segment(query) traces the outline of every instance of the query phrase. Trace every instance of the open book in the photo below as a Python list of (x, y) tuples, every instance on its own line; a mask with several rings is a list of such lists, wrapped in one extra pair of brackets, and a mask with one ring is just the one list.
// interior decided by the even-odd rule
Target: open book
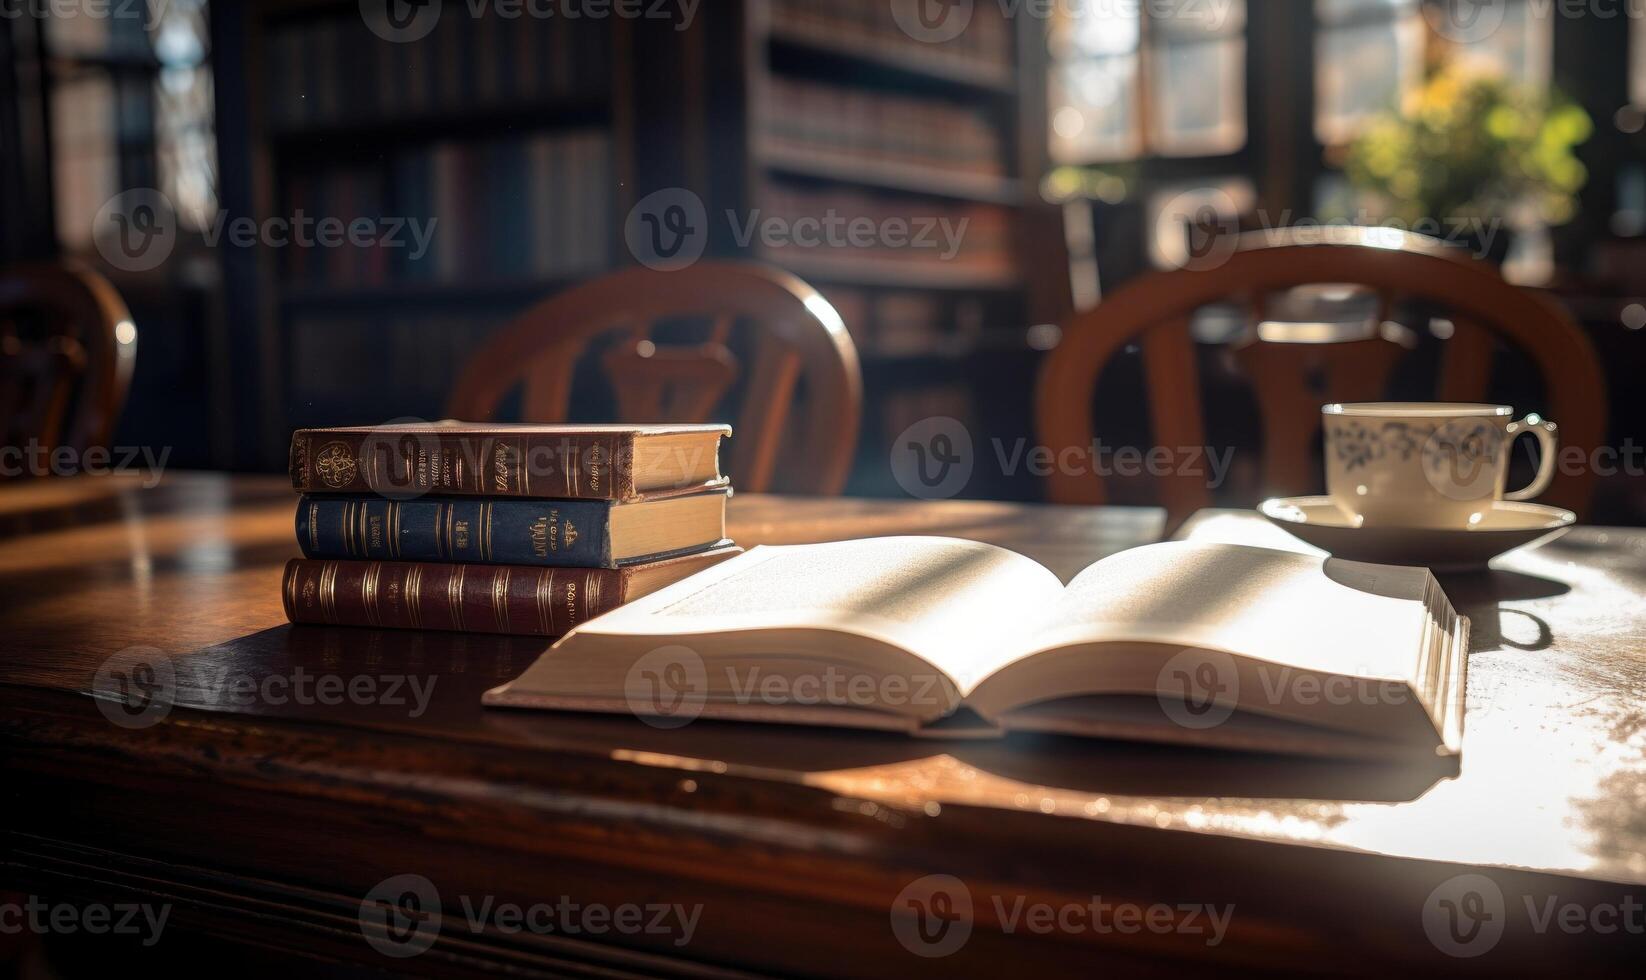
[(485, 695), (490, 705), (631, 713), (671, 726), (699, 717), (901, 730), (924, 735), (969, 736), (1021, 730), (1209, 745), (1248, 750), (1358, 757), (1459, 751), (1468, 629), (1427, 569), (1366, 564), (1238, 545), (1174, 542), (1134, 548), (1096, 562), (1064, 586), (1052, 572), (1022, 555), (982, 543), (939, 537), (893, 537), (808, 545), (759, 547), (577, 627), (513, 681)]

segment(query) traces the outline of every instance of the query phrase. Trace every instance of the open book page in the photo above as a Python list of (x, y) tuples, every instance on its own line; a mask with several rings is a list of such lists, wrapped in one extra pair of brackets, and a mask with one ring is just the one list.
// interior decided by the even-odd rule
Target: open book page
[(934, 665), (963, 690), (1022, 652), (1028, 617), (1052, 608), (1063, 592), (1056, 575), (1027, 557), (991, 545), (951, 538), (910, 536), (878, 538), (799, 546), (762, 546), (587, 623), (572, 634), (670, 637), (765, 630), (819, 629), (864, 636), (906, 651)]
[(1416, 682), (1420, 642), (1428, 618), (1423, 602), (1430, 577), (1427, 569), (1364, 564), (1248, 546), (1191, 542), (1169, 542), (1132, 549), (1106, 558), (1080, 573), (1069, 585), (1052, 614), (1032, 642), (1038, 651), (1107, 642), (1150, 643), (1215, 651), (1324, 674)]

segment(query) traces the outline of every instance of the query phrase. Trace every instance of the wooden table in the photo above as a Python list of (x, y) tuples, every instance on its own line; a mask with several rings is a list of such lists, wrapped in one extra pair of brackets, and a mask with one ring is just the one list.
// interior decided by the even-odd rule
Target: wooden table
[[(479, 692), (522, 670), (542, 646), (532, 639), (285, 626), (277, 586), (283, 561), (296, 553), (290, 491), (277, 479), (186, 475), (147, 491), (121, 480), (36, 482), (0, 490), (0, 751), (5, 773), (0, 892), (170, 905), (169, 926), (150, 956), (224, 942), (332, 963), (432, 974), (465, 967), (564, 973), (746, 972), (904, 977), (931, 966), (964, 973), (1121, 968), (1155, 974), (1206, 964), (1254, 970), (1559, 969), (1639, 967), (1646, 871), (1646, 531), (1580, 527), (1551, 545), (1501, 558), (1497, 571), (1445, 580), (1449, 595), (1474, 621), (1463, 763), (1457, 779), (1415, 768), (1320, 763), (1044, 737), (943, 744), (886, 735), (699, 722), (670, 732), (628, 718), (482, 710)], [(1155, 510), (744, 497), (733, 500), (733, 534), (744, 545), (911, 532), (975, 537), (1027, 552), (1066, 578), (1100, 556), (1156, 537), (1162, 520)], [(700, 909), (693, 929), (582, 932), (511, 930), (493, 915), (472, 929), (463, 911), (498, 904)], [(426, 953), (392, 960), (367, 895), (400, 873), (426, 877), (446, 913)], [(91, 695), (100, 665), (136, 645), (169, 653), (174, 682), (159, 717)], [(943, 960), (918, 958), (916, 908), (938, 912), (928, 874), (957, 877), (972, 900), (969, 937)], [(1484, 894), (1502, 934), (1454, 959), (1430, 939), (1464, 888)], [(1289, 540), (1245, 512), (1199, 514), (1186, 533), (1234, 540)], [(1192, 911), (1233, 908), (1217, 945), (1187, 921)], [(361, 703), (323, 704), (320, 678), (361, 685)], [(396, 682), (426, 686), (426, 710), (389, 695)], [(1016, 913), (1039, 905), (1066, 915), (1046, 930)], [(1140, 907), (1141, 920), (1101, 915), (1114, 906)]]

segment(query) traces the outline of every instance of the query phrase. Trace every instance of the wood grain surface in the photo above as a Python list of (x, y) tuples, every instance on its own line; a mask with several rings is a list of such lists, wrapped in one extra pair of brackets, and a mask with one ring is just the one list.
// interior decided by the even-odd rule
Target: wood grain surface
[[(1169, 973), (1194, 965), (1240, 970), (1380, 972), (1437, 966), (1490, 973), (1580, 965), (1620, 972), (1639, 964), (1641, 933), (1597, 928), (1646, 894), (1646, 532), (1582, 527), (1554, 543), (1501, 558), (1492, 572), (1445, 579), (1448, 595), (1474, 622), (1462, 770), (1335, 764), (1047, 737), (945, 744), (880, 734), (701, 722), (666, 731), (631, 718), (483, 710), (479, 692), (520, 672), (543, 647), (541, 639), (288, 626), (280, 610), (280, 567), (295, 553), (292, 494), (280, 479), (175, 474), (149, 490), (133, 479), (39, 481), (0, 490), (0, 762), (5, 772), (0, 886), (107, 901), (123, 895), (170, 903), (177, 931), (331, 962), (433, 974), (465, 968), (614, 975), (696, 971), (904, 977), (931, 965), (897, 938), (910, 917), (907, 888), (930, 875), (954, 875), (971, 895), (970, 937), (938, 966), (962, 974), (1106, 968)], [(1066, 579), (1103, 555), (1156, 538), (1163, 523), (1158, 510), (740, 496), (733, 499), (731, 533), (744, 546), (898, 533), (947, 534), (994, 542), (1031, 555)], [(689, 943), (677, 935), (521, 933), (464, 923), (461, 900), (506, 902), (679, 903), (702, 908)], [(430, 879), (447, 914), (432, 949), (412, 959), (389, 960), (365, 939), (360, 902), (384, 878), (410, 872)], [(1439, 951), (1424, 916), (1463, 873), (1481, 873), (1501, 895), (1502, 934), (1481, 955), (1456, 959)], [(1171, 906), (1171, 929), (1032, 928), (1013, 908), (1086, 906), (1102, 902)], [(1288, 545), (1291, 540), (1247, 512), (1204, 512), (1184, 529), (1190, 536)], [(1214, 945), (1185, 922), (1183, 907), (1233, 906), (1226, 936)], [(162, 677), (109, 686), (133, 660), (163, 663)], [(1550, 904), (1580, 907), (1580, 928), (1543, 921)]]

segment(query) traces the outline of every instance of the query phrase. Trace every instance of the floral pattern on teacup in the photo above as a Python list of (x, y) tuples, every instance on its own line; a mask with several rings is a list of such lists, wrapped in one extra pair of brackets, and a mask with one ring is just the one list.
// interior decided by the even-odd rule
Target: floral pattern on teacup
[(1403, 422), (1393, 422), (1384, 427), (1384, 435), (1391, 450), (1398, 454), (1401, 461), (1408, 461), (1432, 433), (1432, 427), (1424, 426), (1416, 426)]
[(1495, 491), (1499, 473), (1498, 458), (1504, 442), (1504, 432), (1496, 426), (1476, 420), (1460, 419), (1442, 424), (1430, 433), (1423, 444), (1422, 464), (1429, 483), (1439, 492), (1453, 499), (1469, 499), (1491, 495)]
[(1409, 461), (1435, 430), (1432, 426), (1413, 425), (1405, 422), (1390, 422), (1371, 428), (1353, 421), (1339, 425), (1332, 440), (1336, 459), (1350, 471), (1391, 454), (1396, 455), (1402, 462)]
[(1489, 493), (1495, 481), (1498, 456), (1503, 442), (1501, 429), (1489, 423), (1473, 419), (1457, 419), (1436, 425), (1398, 421), (1369, 425), (1354, 421), (1341, 422), (1333, 431), (1331, 442), (1333, 455), (1349, 472), (1389, 457), (1406, 463), (1420, 453), (1422, 467), (1431, 484), (1439, 491), (1459, 500)]
[(1333, 453), (1348, 471), (1364, 465), (1382, 456), (1382, 448), (1378, 434), (1357, 423), (1350, 422), (1340, 426), (1332, 436)]

